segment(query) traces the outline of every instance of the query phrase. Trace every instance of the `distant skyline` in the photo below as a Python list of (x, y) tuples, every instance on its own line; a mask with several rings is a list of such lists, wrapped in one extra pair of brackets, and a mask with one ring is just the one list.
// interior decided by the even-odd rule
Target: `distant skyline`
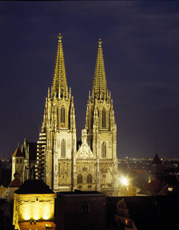
[(85, 125), (86, 106), (89, 92), (92, 88), (99, 37), (102, 41), (107, 83), (108, 88), (111, 92), (114, 103), (114, 109), (118, 132), (118, 158), (135, 157), (153, 158), (157, 152), (161, 158), (170, 158), (179, 157), (179, 34), (179, 2), (161, 1), (156, 2), (126, 1), (84, 2), (80, 1), (40, 2), (23, 2), (0, 2), (0, 72), (1, 76), (0, 105), (1, 110), (0, 115), (0, 157), (11, 157), (18, 143), (22, 144), (25, 137), (30, 142), (37, 141), (42, 121), (44, 108), (48, 87), (51, 87), (57, 48), (57, 37), (60, 32), (63, 37), (63, 45), (68, 87), (71, 87), (74, 98), (78, 139), (81, 137), (81, 130)]

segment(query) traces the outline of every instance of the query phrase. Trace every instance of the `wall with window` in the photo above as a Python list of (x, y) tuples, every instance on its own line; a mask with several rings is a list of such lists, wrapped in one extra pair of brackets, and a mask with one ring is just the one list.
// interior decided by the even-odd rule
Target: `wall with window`
[(84, 160), (77, 160), (76, 163), (76, 173), (75, 184), (75, 188), (84, 191), (95, 191), (96, 189), (96, 160), (89, 160), (88, 162)]
[(67, 229), (92, 230), (96, 229), (101, 230), (105, 230), (106, 228), (106, 198), (105, 194), (94, 192), (93, 194), (89, 192), (77, 192), (79, 191), (72, 193), (61, 193), (57, 195), (56, 210), (56, 216), (58, 216), (57, 225), (57, 229), (63, 230)]

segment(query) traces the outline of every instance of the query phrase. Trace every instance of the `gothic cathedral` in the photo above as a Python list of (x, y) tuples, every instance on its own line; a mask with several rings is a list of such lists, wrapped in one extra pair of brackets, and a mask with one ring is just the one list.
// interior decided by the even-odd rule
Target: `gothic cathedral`
[(117, 128), (114, 115), (113, 102), (111, 98), (111, 93), (108, 91), (107, 86), (103, 56), (102, 43), (100, 39), (98, 49), (92, 92), (89, 95), (87, 104), (85, 129), (82, 130), (81, 145), (77, 145), (76, 130), (74, 100), (70, 88), (68, 88), (67, 83), (61, 33), (58, 38), (58, 47), (53, 80), (51, 89), (48, 89), (48, 94), (46, 98), (42, 125), (37, 144), (37, 156), (35, 168), (36, 179), (41, 179), (56, 192), (63, 191), (73, 191), (76, 189), (84, 191), (97, 191), (106, 193), (108, 195), (113, 195), (117, 194), (118, 183), (117, 148)]

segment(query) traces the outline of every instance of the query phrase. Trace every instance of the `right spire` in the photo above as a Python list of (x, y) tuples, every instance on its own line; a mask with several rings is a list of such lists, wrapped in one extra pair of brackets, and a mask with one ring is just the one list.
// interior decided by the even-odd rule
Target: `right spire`
[(106, 99), (107, 97), (107, 87), (105, 71), (104, 61), (103, 57), (102, 42), (100, 38), (99, 41), (99, 42), (97, 58), (95, 70), (93, 85), (92, 94), (95, 100), (96, 99)]

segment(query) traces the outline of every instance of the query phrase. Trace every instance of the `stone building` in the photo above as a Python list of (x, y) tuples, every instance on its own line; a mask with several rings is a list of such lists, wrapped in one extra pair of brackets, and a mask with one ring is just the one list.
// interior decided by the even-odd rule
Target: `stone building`
[(21, 151), (19, 147), (18, 146), (12, 156), (12, 170), (11, 181), (14, 180), (14, 174), (17, 173), (20, 175), (20, 179), (22, 179), (23, 170), (24, 162), (24, 155)]
[(113, 101), (111, 97), (111, 92), (108, 91), (103, 57), (102, 42), (100, 38), (99, 43), (92, 91), (89, 95), (87, 104), (85, 128), (82, 130), (81, 143), (77, 142), (76, 131), (75, 110), (74, 99), (71, 93), (71, 88), (68, 88), (66, 75), (61, 33), (58, 38), (58, 43), (54, 75), (51, 88), (48, 89), (48, 94), (45, 101), (45, 106), (41, 130), (37, 143), (30, 143), (25, 140), (21, 150), (18, 147), (12, 157), (12, 177), (16, 171), (20, 174), (21, 180), (33, 179), (35, 173), (35, 178), (44, 181), (54, 192), (65, 191), (73, 191), (77, 189), (84, 191), (97, 191), (106, 193), (108, 195), (117, 195), (118, 191), (118, 187), (117, 178), (118, 174), (117, 157), (117, 127), (115, 120), (113, 105)]
[(56, 208), (56, 230), (62, 230), (81, 229), (88, 230), (92, 229), (105, 230), (106, 228), (106, 195), (98, 192), (85, 192), (77, 190), (73, 191), (75, 192), (63, 192), (57, 193)]
[(49, 229), (55, 229), (55, 214), (54, 216), (55, 210), (55, 193), (43, 182), (39, 180), (27, 180), (19, 189), (15, 191), (14, 196), (13, 219), (13, 224), (15, 229), (25, 230), (29, 230), (29, 229), (33, 230), (38, 229), (42, 230)]
[(14, 180), (14, 174), (17, 173), (21, 176), (20, 177), (19, 179), (24, 182), (25, 181), (29, 179), (35, 179), (35, 167), (36, 159), (37, 147), (37, 143), (35, 142), (29, 142), (25, 139), (24, 138), (24, 142), (21, 148), (21, 150), (18, 146), (12, 156), (12, 170), (11, 181)]
[[(106, 229), (130, 230), (171, 230), (175, 230), (179, 229), (178, 215), (179, 211), (179, 198), (178, 194), (170, 196), (165, 195), (161, 196), (147, 196), (125, 197), (106, 197), (107, 211), (107, 226), (111, 227)], [(112, 228), (113, 225), (117, 228)]]
[(156, 154), (152, 162), (152, 166), (151, 170), (152, 176), (152, 180), (155, 179), (161, 179), (161, 178), (163, 174), (163, 166), (161, 161), (158, 155), (159, 154)]
[(23, 184), (20, 179), (20, 175), (17, 171), (14, 175), (14, 180), (12, 180), (8, 186), (7, 191), (7, 199), (9, 203), (11, 201), (14, 200), (14, 193), (18, 188), (19, 190), (19, 187)]
[(156, 154), (152, 162), (151, 172), (148, 183), (144, 184), (144, 185), (141, 191), (143, 194), (152, 195), (156, 195), (179, 194), (179, 177), (177, 173), (170, 173), (170, 171), (166, 170), (165, 169), (165, 165), (162, 164), (162, 162), (159, 157), (158, 154)]
[(59, 36), (55, 68), (51, 90), (48, 88), (48, 96), (46, 97), (43, 121), (37, 145), (36, 179), (42, 179), (54, 192), (65, 191), (73, 191), (77, 189), (88, 191), (99, 191), (107, 193), (108, 195), (117, 194), (117, 177), (118, 173), (117, 166), (116, 139), (117, 127), (115, 121), (113, 106), (113, 101), (107, 87), (102, 47), (102, 42), (100, 39), (99, 44), (92, 93), (89, 93), (89, 98), (87, 104), (86, 120), (85, 129), (82, 130), (82, 143), (77, 150), (75, 111), (74, 100), (70, 89), (68, 89), (67, 83), (61, 33)]

